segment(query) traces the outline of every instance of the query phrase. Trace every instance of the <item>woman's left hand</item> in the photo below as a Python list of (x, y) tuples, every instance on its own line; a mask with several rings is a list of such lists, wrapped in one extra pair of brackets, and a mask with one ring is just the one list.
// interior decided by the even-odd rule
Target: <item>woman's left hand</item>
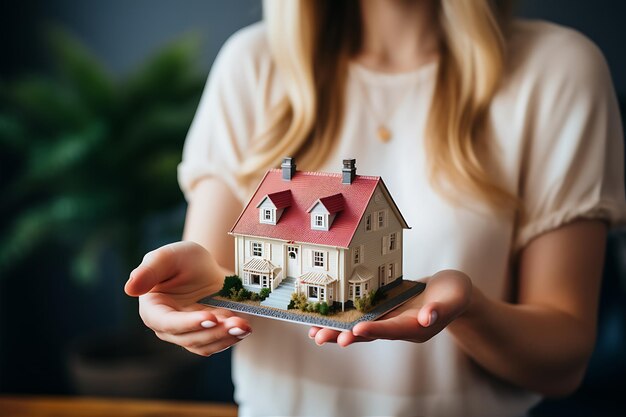
[(442, 330), (455, 319), (466, 311), (470, 303), (473, 288), (470, 278), (462, 272), (453, 270), (446, 270), (438, 272), (426, 281), (427, 285), (423, 293), (376, 321), (364, 322), (358, 324), (350, 331), (341, 332), (324, 328), (314, 327), (310, 329), (309, 336), (319, 345), (330, 342), (335, 342), (344, 347), (356, 342), (372, 341), (378, 339), (402, 340), (420, 343), (427, 341)]

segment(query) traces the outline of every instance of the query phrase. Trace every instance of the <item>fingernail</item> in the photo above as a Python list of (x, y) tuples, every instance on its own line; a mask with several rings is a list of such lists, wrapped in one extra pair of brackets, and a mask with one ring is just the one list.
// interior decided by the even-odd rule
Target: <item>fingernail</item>
[(202, 327), (208, 329), (213, 327), (216, 326), (216, 323), (212, 321), (208, 320), (206, 320), (200, 323)]
[(236, 336), (237, 338), (241, 340), (246, 338), (247, 337), (251, 334), (251, 332), (247, 332), (247, 333), (240, 336)]
[(249, 332), (237, 327), (235, 327), (230, 329), (229, 328), (228, 332), (230, 335), (240, 337), (238, 336), (243, 336), (248, 334), (251, 332)]
[(428, 325), (429, 326), (433, 325), (436, 321), (438, 317), (438, 316), (437, 312), (433, 310), (430, 315), (430, 317)]

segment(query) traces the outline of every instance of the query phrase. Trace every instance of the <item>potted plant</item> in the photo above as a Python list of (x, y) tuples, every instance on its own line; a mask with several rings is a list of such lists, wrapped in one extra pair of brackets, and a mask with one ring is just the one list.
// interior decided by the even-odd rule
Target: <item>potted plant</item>
[[(176, 182), (176, 167), (179, 161), (183, 142), (204, 85), (204, 77), (194, 64), (200, 46), (195, 38), (188, 37), (170, 44), (151, 58), (135, 73), (116, 78), (75, 38), (60, 30), (49, 31), (50, 51), (57, 70), (53, 75), (31, 75), (0, 85), (0, 256), (0, 279), (20, 280), (18, 271), (25, 265), (31, 264), (31, 288), (37, 287), (37, 280), (56, 280), (63, 288), (94, 287), (97, 291), (85, 291), (84, 300), (58, 299), (57, 303), (85, 303), (76, 307), (102, 317), (92, 319), (91, 323), (110, 323), (116, 316), (118, 325), (113, 333), (107, 330), (68, 344), (72, 378), (79, 383), (79, 392), (97, 395), (167, 396), (163, 389), (173, 386), (166, 381), (173, 378), (180, 387), (182, 380), (177, 373), (192, 366), (197, 359), (181, 349), (167, 346), (145, 331), (139, 322), (135, 301), (123, 295), (122, 288), (127, 275), (148, 249), (179, 238), (182, 228), (184, 202)], [(64, 267), (59, 270), (50, 267), (45, 254), (61, 254)], [(120, 388), (126, 381), (137, 387), (151, 385), (146, 381), (152, 381), (152, 393)], [(67, 317), (68, 321), (81, 322), (81, 317)]]

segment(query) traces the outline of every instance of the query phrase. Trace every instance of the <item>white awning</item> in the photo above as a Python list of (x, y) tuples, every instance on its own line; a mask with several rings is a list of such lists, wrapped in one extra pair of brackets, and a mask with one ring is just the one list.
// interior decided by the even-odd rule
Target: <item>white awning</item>
[(321, 285), (327, 285), (338, 280), (325, 273), (317, 272), (309, 272), (302, 275), (298, 278), (300, 282), (308, 284)]
[(243, 266), (244, 271), (249, 272), (268, 274), (275, 272), (281, 269), (273, 264), (268, 260), (260, 258), (252, 258), (250, 261), (246, 262)]
[(352, 275), (349, 280), (349, 283), (357, 284), (362, 283), (368, 282), (374, 277), (372, 273), (366, 268), (361, 265), (354, 268)]

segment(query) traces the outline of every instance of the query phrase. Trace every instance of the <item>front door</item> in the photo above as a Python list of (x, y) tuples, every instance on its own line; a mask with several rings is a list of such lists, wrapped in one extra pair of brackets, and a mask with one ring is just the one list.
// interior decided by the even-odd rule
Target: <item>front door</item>
[(286, 276), (293, 277), (297, 277), (301, 274), (300, 267), (300, 247), (296, 246), (287, 246), (287, 272)]

